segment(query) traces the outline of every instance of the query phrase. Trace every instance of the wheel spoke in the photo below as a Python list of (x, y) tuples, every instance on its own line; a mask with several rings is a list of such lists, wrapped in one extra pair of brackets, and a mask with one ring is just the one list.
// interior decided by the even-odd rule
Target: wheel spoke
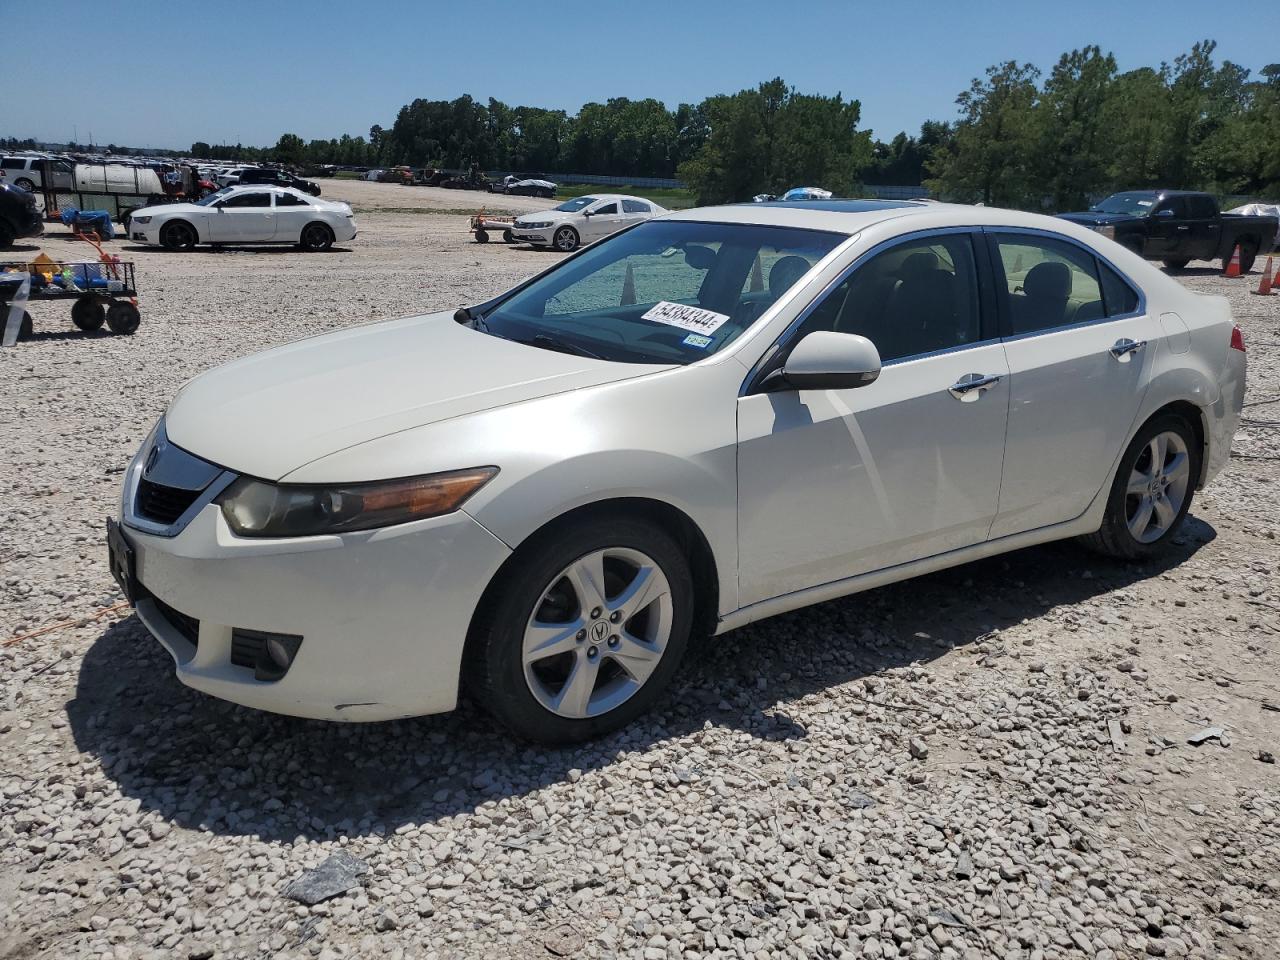
[(1146, 494), (1149, 488), (1150, 480), (1148, 475), (1134, 469), (1131, 473), (1128, 484), (1127, 489), (1128, 494), (1141, 496)]
[(575, 658), (574, 665), (554, 702), (553, 710), (563, 715), (579, 718), (586, 716), (598, 674), (599, 660), (592, 662), (584, 655), (580, 655)]
[(1167, 530), (1172, 524), (1177, 512), (1166, 495), (1162, 493), (1153, 499), (1153, 507), (1157, 522), (1161, 530)]
[(1160, 434), (1153, 438), (1150, 445), (1151, 455), (1151, 462), (1149, 473), (1153, 476), (1158, 475), (1163, 469), (1167, 452), (1167, 440), (1164, 434)]
[(652, 603), (664, 596), (670, 591), (665, 578), (654, 566), (643, 566), (638, 569), (634, 578), (621, 594), (612, 600), (609, 605), (611, 609), (623, 610), (627, 619), (639, 613)]
[(1189, 456), (1183, 452), (1177, 452), (1163, 468), (1163, 475), (1171, 484), (1185, 479), (1189, 473)]
[(584, 627), (584, 622), (580, 619), (568, 624), (556, 624), (534, 621), (527, 627), (524, 650), (524, 663), (530, 664), (574, 650), (578, 646), (577, 633)]
[(662, 647), (640, 640), (624, 630), (620, 635), (620, 642), (618, 647), (609, 651), (608, 655), (618, 662), (621, 667), (635, 680), (639, 683), (645, 682), (661, 660), (663, 651)]
[(1129, 528), (1135, 538), (1142, 539), (1150, 523), (1153, 510), (1153, 502), (1149, 496), (1144, 496), (1139, 507), (1129, 522)]
[(603, 562), (604, 558), (603, 552), (596, 552), (582, 558), (566, 571), (565, 576), (573, 589), (583, 615), (587, 615), (594, 607), (605, 607), (605, 583)]

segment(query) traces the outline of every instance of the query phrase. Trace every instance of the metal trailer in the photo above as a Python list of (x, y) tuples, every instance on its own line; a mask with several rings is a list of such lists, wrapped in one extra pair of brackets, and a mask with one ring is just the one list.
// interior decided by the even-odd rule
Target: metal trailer
[[(84, 188), (78, 183), (74, 169), (69, 181), (65, 174), (55, 176), (47, 159), (43, 165), (44, 186), (40, 189), (44, 200), (44, 216), (47, 222), (57, 221), (62, 211), (67, 209), (107, 211), (113, 219), (125, 226), (130, 214), (140, 208), (161, 203), (183, 202), (184, 197), (155, 191), (143, 182), (143, 171), (160, 178), (163, 186), (163, 177), (151, 168), (133, 165), (132, 182), (118, 183), (108, 181), (104, 173), (102, 189)], [(78, 166), (97, 166), (90, 164), (82, 164)]]
[[(71, 302), (70, 316), (73, 324), (83, 332), (93, 332), (105, 325), (115, 334), (133, 335), (140, 323), (134, 265), (131, 261), (99, 261), (0, 265), (0, 336), (6, 344), (33, 336), (33, 322), (25, 306), (35, 302)], [(12, 322), (18, 326), (16, 333), (10, 334), (8, 328)]]

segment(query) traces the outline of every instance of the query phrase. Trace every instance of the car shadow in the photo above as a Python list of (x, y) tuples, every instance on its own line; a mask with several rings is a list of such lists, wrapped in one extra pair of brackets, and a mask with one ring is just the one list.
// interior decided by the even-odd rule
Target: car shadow
[(27, 252), (36, 252), (41, 249), (38, 245), (22, 243), (14, 243), (0, 250), (0, 263), (7, 262), (11, 254), (17, 254)]
[(157, 253), (173, 255), (187, 254), (212, 255), (230, 253), (265, 255), (280, 255), (291, 254), (311, 256), (352, 252), (352, 248), (345, 248), (336, 245), (324, 251), (304, 251), (292, 244), (283, 244), (269, 245), (235, 245), (229, 244), (207, 245), (203, 244), (189, 250), (172, 250), (159, 246), (134, 244), (120, 248), (128, 252)]
[[(1126, 564), (1093, 554), (1070, 542), (1029, 548), (773, 618), (700, 643), (687, 658), (673, 687), (651, 712), (624, 729), (592, 743), (555, 749), (522, 742), (465, 698), (453, 714), (375, 724), (342, 724), (283, 717), (238, 707), (188, 689), (177, 681), (168, 656), (133, 616), (105, 629), (85, 654), (67, 716), (78, 749), (99, 760), (103, 773), (126, 797), (180, 825), (227, 835), (257, 834), (265, 840), (320, 839), (391, 832), (404, 824), (427, 824), (568, 779), (571, 771), (605, 770), (624, 752), (695, 734), (708, 724), (736, 728), (759, 740), (804, 741), (808, 730), (788, 713), (789, 705), (810, 694), (899, 667), (926, 664), (955, 649), (974, 646), (998, 632), (1052, 610), (1143, 582), (1185, 561), (1217, 535), (1211, 526), (1190, 516), (1177, 540), (1158, 562)], [(666, 772), (681, 779), (703, 775), (692, 766)]]

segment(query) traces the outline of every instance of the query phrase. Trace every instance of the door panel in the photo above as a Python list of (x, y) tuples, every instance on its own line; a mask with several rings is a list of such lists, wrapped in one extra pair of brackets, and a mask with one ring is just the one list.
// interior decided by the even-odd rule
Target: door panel
[[(842, 391), (798, 391), (747, 396), (739, 400), (740, 598), (744, 604), (983, 542), (998, 506), (1008, 398), (1004, 350), (998, 343), (890, 365), (871, 386)], [(973, 373), (1006, 377), (968, 402), (957, 399), (947, 388)]]
[(273, 240), (275, 232), (275, 222), (270, 193), (254, 193), (234, 194), (222, 203), (219, 209), (210, 214), (210, 239), (215, 242), (263, 242)]
[[(1152, 357), (1162, 333), (1158, 323), (1144, 313), (1139, 297), (1119, 275), (1088, 251), (1064, 240), (1034, 235), (996, 234), (992, 261), (999, 273), (1016, 257), (1035, 261), (1051, 283), (1028, 276), (1023, 284), (1006, 272), (1003, 282), (1010, 295), (1002, 302), (1004, 328), (1012, 333), (1004, 343), (1010, 374), (1008, 432), (998, 515), (990, 533), (993, 539), (1070, 520), (1080, 516), (1111, 479), (1111, 467), (1131, 429), (1147, 385)], [(1067, 294), (1066, 301), (1053, 298), (1054, 292)]]
[(609, 212), (597, 212), (588, 217), (584, 217), (583, 231), (592, 240), (599, 239), (619, 230), (625, 225), (618, 201), (611, 201), (598, 208)]

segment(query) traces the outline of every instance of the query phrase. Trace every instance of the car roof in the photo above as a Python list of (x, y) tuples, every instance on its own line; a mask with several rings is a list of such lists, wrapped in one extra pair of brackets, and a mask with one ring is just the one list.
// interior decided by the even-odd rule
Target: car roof
[(902, 226), (914, 230), (954, 227), (1002, 227), (1045, 230), (1076, 237), (1097, 237), (1090, 232), (1059, 218), (1001, 208), (923, 201), (821, 200), (816, 201), (762, 202), (687, 209), (664, 214), (662, 219), (670, 220), (788, 227), (817, 230), (853, 235), (875, 224), (898, 219), (912, 222)]

